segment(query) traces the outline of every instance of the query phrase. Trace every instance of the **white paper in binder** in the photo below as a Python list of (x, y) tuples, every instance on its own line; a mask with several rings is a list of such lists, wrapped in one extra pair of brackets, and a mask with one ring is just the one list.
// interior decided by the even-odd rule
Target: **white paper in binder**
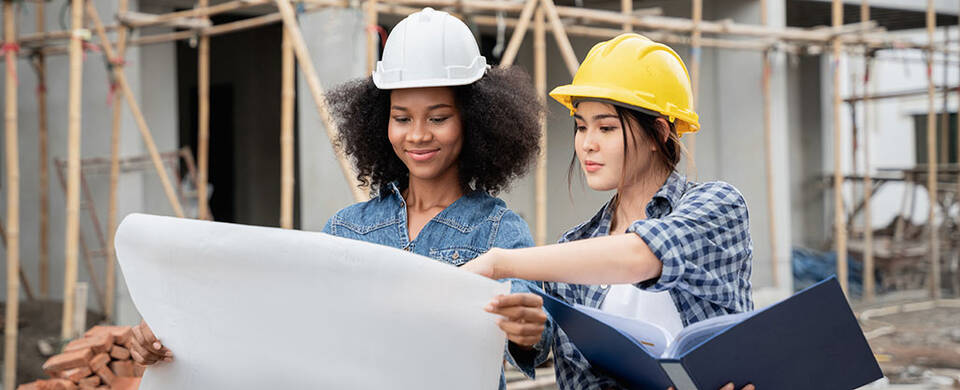
[(496, 317), (482, 310), (494, 295), (510, 292), (508, 286), (405, 251), (324, 234), (136, 214), (125, 217), (116, 234), (117, 257), (135, 305), (162, 342), (174, 352), (175, 361), (151, 366), (144, 375), (140, 390), (176, 389), (496, 389), (506, 340), (494, 321)]

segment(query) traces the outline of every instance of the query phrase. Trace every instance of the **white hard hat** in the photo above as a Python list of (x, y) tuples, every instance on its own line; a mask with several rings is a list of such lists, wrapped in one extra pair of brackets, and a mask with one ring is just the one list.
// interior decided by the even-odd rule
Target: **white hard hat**
[(394, 27), (386, 42), (382, 60), (378, 61), (372, 76), (375, 85), (380, 89), (391, 89), (465, 85), (470, 84), (481, 78), (488, 67), (485, 58), (481, 55), (476, 41), (471, 31), (462, 21), (443, 11), (437, 11), (428, 7), (405, 18)]

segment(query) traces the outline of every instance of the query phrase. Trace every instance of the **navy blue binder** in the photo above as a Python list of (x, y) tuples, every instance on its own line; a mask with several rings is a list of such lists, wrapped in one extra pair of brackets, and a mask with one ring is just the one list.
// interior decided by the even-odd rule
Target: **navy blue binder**
[(537, 291), (544, 299), (544, 307), (592, 365), (628, 388), (664, 390), (673, 385), (677, 390), (715, 390), (732, 381), (739, 388), (751, 382), (759, 389), (853, 389), (882, 378), (882, 373), (835, 276), (814, 285), (775, 305), (743, 315), (741, 322), (727, 325), (708, 338), (671, 358), (654, 356), (635, 339), (585, 310), (571, 305), (547, 294)]

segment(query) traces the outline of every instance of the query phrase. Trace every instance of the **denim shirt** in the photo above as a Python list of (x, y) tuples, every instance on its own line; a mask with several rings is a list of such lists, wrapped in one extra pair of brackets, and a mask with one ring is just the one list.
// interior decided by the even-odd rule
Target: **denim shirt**
[[(413, 241), (409, 239), (406, 204), (396, 183), (390, 183), (378, 196), (368, 201), (354, 204), (339, 211), (328, 220), (322, 231), (327, 234), (379, 244), (405, 250), (456, 266), (460, 266), (494, 247), (510, 249), (533, 246), (533, 240), (527, 224), (520, 216), (508, 209), (503, 201), (483, 192), (475, 191), (464, 195), (442, 211), (427, 223)], [(535, 367), (546, 361), (552, 339), (552, 322), (549, 318), (539, 342), (530, 350), (525, 350), (509, 342), (505, 352), (505, 359), (533, 379)], [(528, 292), (541, 286), (539, 282), (511, 279), (511, 293)], [(500, 388), (505, 390), (505, 380), (501, 371)]]

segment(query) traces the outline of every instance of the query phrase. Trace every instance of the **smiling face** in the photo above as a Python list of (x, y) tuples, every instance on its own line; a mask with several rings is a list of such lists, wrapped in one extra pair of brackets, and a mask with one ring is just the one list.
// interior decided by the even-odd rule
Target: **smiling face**
[[(575, 152), (588, 184), (593, 190), (602, 191), (618, 189), (622, 185), (636, 182), (649, 171), (655, 160), (657, 147), (640, 135), (641, 130), (639, 122), (625, 115), (625, 124), (631, 129), (623, 129), (617, 110), (613, 105), (599, 102), (585, 101), (577, 104), (575, 118), (576, 123)], [(625, 154), (625, 144), (629, 148), (629, 152)]]
[(417, 88), (392, 90), (390, 97), (390, 117), (388, 127), (388, 137), (396, 154), (408, 169), (411, 178), (428, 180), (435, 179), (456, 170), (463, 142), (461, 118), (455, 102), (454, 91), (448, 87), (437, 87), (433, 88)]

